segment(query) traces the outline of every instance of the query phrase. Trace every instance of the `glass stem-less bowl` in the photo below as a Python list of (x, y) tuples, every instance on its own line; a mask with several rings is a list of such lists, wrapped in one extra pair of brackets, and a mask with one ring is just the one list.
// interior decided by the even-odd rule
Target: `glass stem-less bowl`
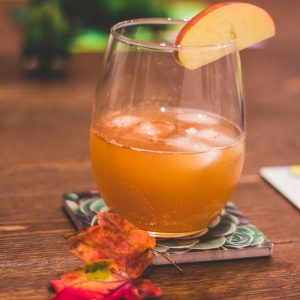
[[(173, 237), (186, 236), (203, 232), (222, 210), (234, 191), (241, 172), (244, 158), (244, 116), (241, 72), (239, 55), (234, 40), (224, 44), (201, 47), (183, 47), (175, 45), (176, 36), (186, 21), (163, 19), (141, 19), (122, 22), (113, 26), (105, 54), (97, 91), (90, 131), (90, 147), (91, 159), (97, 185), (107, 205), (114, 211), (131, 221), (137, 226), (159, 237)], [(183, 56), (193, 62), (200, 63), (201, 67), (190, 69), (181, 65), (180, 60)]]

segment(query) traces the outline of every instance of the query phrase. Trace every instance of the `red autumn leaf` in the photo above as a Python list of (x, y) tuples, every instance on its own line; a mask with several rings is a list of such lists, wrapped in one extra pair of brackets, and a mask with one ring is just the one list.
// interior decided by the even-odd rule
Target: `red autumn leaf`
[(132, 281), (128, 281), (115, 290), (110, 291), (110, 293), (106, 295), (104, 299), (109, 300), (137, 300), (150, 299), (159, 298), (161, 295), (161, 290), (154, 285), (150, 280), (142, 279), (137, 279)]
[(124, 283), (117, 288), (110, 291), (104, 295), (101, 293), (94, 291), (89, 291), (84, 289), (72, 288), (66, 288), (53, 298), (52, 300), (105, 300), (142, 300), (159, 298), (161, 295), (161, 290), (154, 285), (148, 280), (140, 280), (137, 283), (128, 281)]
[(103, 299), (110, 300), (132, 300), (153, 299), (161, 296), (161, 291), (149, 280), (137, 279), (132, 281), (122, 277), (116, 273), (118, 269), (115, 263), (111, 260), (96, 261), (98, 262), (87, 263), (84, 267), (70, 272), (63, 275), (60, 280), (52, 280), (51, 282), (54, 288), (58, 293), (52, 300), (99, 300)]
[(52, 300), (94, 300), (105, 299), (103, 295), (100, 293), (99, 293), (92, 291), (87, 291), (83, 289), (74, 288), (70, 287), (71, 288), (66, 288), (62, 290), (59, 294), (55, 296)]
[(153, 254), (152, 250), (155, 245), (155, 239), (148, 234), (148, 232), (139, 229), (126, 219), (124, 219), (117, 214), (100, 212), (98, 214), (98, 226), (95, 226), (84, 229), (77, 233), (71, 234), (66, 237), (72, 252), (74, 254), (84, 261), (92, 261), (102, 259), (113, 259), (117, 264), (123, 273), (123, 276), (127, 276), (134, 279), (139, 277), (152, 262)]

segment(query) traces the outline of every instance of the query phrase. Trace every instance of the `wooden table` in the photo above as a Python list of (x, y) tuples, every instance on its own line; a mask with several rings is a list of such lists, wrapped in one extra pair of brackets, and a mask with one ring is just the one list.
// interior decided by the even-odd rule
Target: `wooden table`
[[(10, 1), (2, 1), (0, 8), (0, 189), (0, 299), (48, 299), (52, 295), (48, 290), (49, 280), (57, 277), (65, 271), (78, 265), (79, 261), (71, 255), (62, 236), (64, 232), (73, 230), (61, 207), (61, 196), (63, 192), (86, 190), (95, 188), (88, 156), (88, 134), (91, 109), (101, 55), (75, 55), (71, 64), (69, 77), (63, 80), (42, 81), (25, 78), (19, 72), (18, 60), (19, 32), (7, 19), (6, 12), (14, 4)], [(239, 207), (275, 244), (273, 258), (248, 259), (222, 262), (197, 263), (184, 266), (184, 274), (179, 274), (173, 266), (156, 267), (151, 277), (163, 290), (163, 299), (300, 299), (300, 217), (298, 211), (258, 176), (259, 167), (271, 165), (286, 165), (299, 163), (300, 143), (300, 23), (299, 18), (300, 2), (293, 0), (277, 1), (276, 0), (250, 1), (262, 4), (276, 19), (279, 35), (260, 50), (245, 50), (242, 55), (247, 103), (247, 145), (246, 162), (239, 186), (233, 198)]]

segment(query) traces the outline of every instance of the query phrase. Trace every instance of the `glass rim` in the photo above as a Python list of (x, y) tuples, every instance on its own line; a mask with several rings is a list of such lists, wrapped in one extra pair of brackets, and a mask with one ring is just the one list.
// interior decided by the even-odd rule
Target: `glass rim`
[(184, 25), (189, 21), (185, 19), (159, 18), (140, 18), (138, 19), (134, 19), (126, 20), (119, 22), (112, 26), (110, 30), (110, 34), (117, 40), (129, 45), (134, 46), (146, 48), (150, 48), (156, 50), (170, 51), (189, 50), (203, 49), (208, 50), (217, 50), (226, 48), (236, 46), (236, 42), (235, 37), (228, 41), (222, 43), (209, 45), (197, 46), (184, 46), (162, 42), (160, 43), (150, 42), (134, 39), (124, 35), (117, 32), (118, 29), (132, 26), (145, 25)]

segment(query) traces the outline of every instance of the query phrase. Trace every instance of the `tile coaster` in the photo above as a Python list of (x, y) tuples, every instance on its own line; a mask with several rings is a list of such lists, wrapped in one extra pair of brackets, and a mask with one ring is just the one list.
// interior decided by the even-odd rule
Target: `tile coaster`
[[(212, 261), (233, 259), (271, 256), (273, 245), (267, 238), (255, 225), (251, 224), (241, 211), (239, 211), (233, 203), (228, 203), (220, 215), (213, 222), (202, 236), (194, 236), (183, 238), (161, 239), (157, 239), (155, 250), (162, 252), (170, 258), (173, 262), (180, 263), (187, 263), (205, 261)], [(63, 205), (67, 213), (70, 217), (77, 229), (79, 229), (97, 224), (96, 212), (107, 212), (108, 209), (103, 200), (96, 191), (87, 191), (89, 192), (71, 193), (65, 194), (63, 198)], [(154, 255), (153, 264), (158, 265), (171, 263), (161, 255)]]

